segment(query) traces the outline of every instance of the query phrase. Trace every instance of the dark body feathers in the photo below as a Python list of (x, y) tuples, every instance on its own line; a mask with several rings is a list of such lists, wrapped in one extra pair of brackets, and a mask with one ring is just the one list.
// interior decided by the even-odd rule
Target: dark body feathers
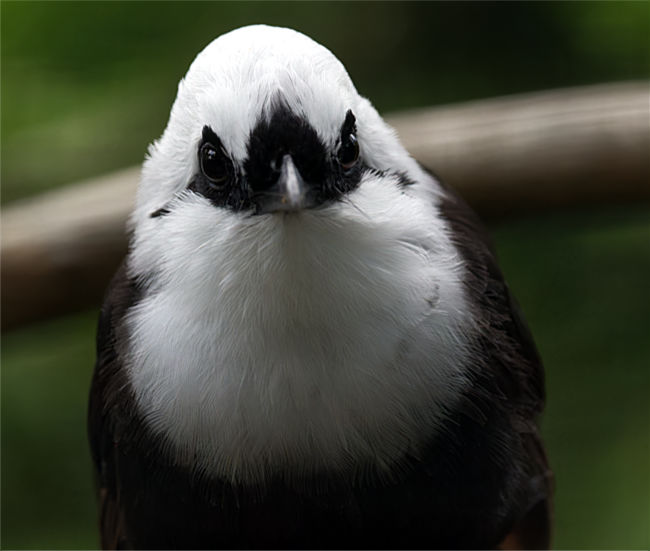
[(263, 486), (234, 485), (222, 480), (214, 480), (175, 465), (164, 439), (151, 433), (139, 415), (124, 368), (124, 315), (141, 297), (144, 289), (127, 277), (123, 266), (116, 274), (101, 312), (97, 341), (97, 360), (89, 404), (89, 433), (99, 488), (102, 547), (113, 548), (494, 548), (507, 537), (507, 545), (524, 548), (549, 546), (551, 477), (536, 424), (544, 402), (543, 370), (533, 342), (499, 270), (480, 223), (470, 209), (450, 191), (447, 196), (441, 208), (454, 233), (455, 242), (467, 265), (467, 292), (479, 310), (480, 333), (476, 337), (477, 357), (483, 358), (472, 367), (472, 384), (447, 420), (446, 427), (414, 456), (405, 457), (397, 473), (368, 472), (367, 479), (350, 483), (341, 473), (323, 472), (298, 484), (288, 484), (279, 476)]

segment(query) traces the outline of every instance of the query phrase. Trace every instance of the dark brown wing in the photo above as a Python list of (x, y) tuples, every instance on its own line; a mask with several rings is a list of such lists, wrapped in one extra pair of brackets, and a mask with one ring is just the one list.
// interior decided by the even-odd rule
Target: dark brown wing
[(122, 549), (132, 547), (126, 534), (122, 508), (119, 500), (117, 457), (120, 437), (118, 419), (114, 419), (116, 409), (110, 397), (119, 395), (124, 383), (119, 348), (118, 332), (120, 323), (127, 309), (134, 301), (136, 286), (128, 280), (123, 264), (115, 275), (108, 289), (100, 315), (97, 336), (97, 358), (90, 393), (88, 415), (88, 430), (91, 452), (94, 463), (99, 504), (99, 519), (102, 549)]
[(477, 311), (480, 328), (478, 342), (484, 360), (476, 376), (483, 381), (477, 386), (485, 395), (476, 397), (479, 404), (481, 399), (497, 401), (513, 428), (520, 435), (522, 469), (524, 473), (518, 491), (518, 510), (513, 527), (502, 544), (507, 549), (510, 544), (517, 548), (546, 548), (550, 547), (551, 518), (552, 475), (539, 433), (538, 420), (544, 408), (545, 394), (543, 366), (530, 332), (497, 264), (496, 257), (485, 229), (473, 210), (452, 190), (443, 187), (445, 195), (441, 205), (441, 212), (451, 226), (454, 241), (466, 264), (467, 269), (466, 290), (473, 303), (478, 305)]

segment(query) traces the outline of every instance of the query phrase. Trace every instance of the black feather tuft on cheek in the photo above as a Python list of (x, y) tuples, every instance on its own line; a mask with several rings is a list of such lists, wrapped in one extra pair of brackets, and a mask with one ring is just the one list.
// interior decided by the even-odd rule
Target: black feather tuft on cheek
[(158, 209), (150, 214), (150, 218), (156, 218), (164, 216), (170, 213), (170, 209), (164, 207), (159, 209)]

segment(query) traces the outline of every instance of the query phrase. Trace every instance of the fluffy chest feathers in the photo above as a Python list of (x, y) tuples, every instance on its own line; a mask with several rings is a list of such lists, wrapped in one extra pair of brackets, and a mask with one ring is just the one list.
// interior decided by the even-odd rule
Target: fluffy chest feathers
[(387, 466), (417, 447), (420, 437), (430, 436), (440, 421), (443, 409), (453, 402), (463, 384), (463, 367), (467, 353), (463, 330), (469, 324), (461, 290), (458, 259), (447, 238), (445, 226), (436, 215), (433, 198), (416, 190), (405, 192), (393, 180), (369, 178), (344, 202), (304, 213), (246, 217), (215, 208), (198, 197), (181, 197), (170, 215), (152, 220), (136, 236), (130, 260), (131, 273), (150, 273), (151, 283), (142, 301), (129, 312), (129, 375), (141, 410), (151, 427), (168, 438), (178, 459), (195, 459), (211, 474), (253, 481), (279, 469), (298, 474), (326, 467), (338, 469), (357, 468), (368, 462)]

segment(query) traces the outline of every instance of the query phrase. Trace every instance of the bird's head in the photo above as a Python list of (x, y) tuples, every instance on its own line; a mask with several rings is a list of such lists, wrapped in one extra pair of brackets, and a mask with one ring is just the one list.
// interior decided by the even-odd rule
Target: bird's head
[(182, 81), (164, 134), (151, 148), (145, 165), (134, 219), (136, 226), (151, 216), (166, 212), (190, 193), (206, 199), (214, 208), (254, 215), (288, 213), (317, 208), (343, 200), (360, 185), (364, 175), (390, 173), (404, 179), (415, 178), (419, 169), (369, 102), (358, 94), (342, 64), (325, 48), (304, 35), (289, 29), (257, 25), (235, 30), (216, 39), (199, 54)]
[[(436, 289), (438, 276), (431, 271), (456, 260), (454, 250), (447, 248), (445, 224), (435, 211), (436, 184), (409, 155), (369, 101), (358, 94), (342, 64), (327, 49), (302, 34), (289, 29), (259, 25), (242, 28), (219, 37), (199, 53), (182, 80), (163, 136), (151, 146), (144, 167), (132, 221), (133, 235), (128, 263), (129, 274), (155, 285), (178, 289), (189, 309), (189, 295), (197, 297), (193, 312), (208, 308), (248, 313), (242, 305), (258, 304), (261, 318), (287, 318), (276, 311), (293, 303), (296, 315), (307, 318), (314, 314), (306, 304), (321, 312), (321, 299), (347, 310), (355, 299), (371, 304), (403, 301), (393, 287)], [(408, 315), (416, 319), (424, 302), (414, 293), (406, 292), (417, 303)], [(234, 304), (215, 306), (212, 301), (232, 299)], [(440, 256), (433, 264), (428, 260), (434, 252)], [(260, 292), (268, 286), (274, 291)]]

